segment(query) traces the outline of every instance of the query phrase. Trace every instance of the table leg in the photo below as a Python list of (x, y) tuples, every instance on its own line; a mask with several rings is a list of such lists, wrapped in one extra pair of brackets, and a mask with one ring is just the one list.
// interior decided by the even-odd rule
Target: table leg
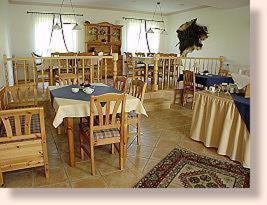
[(124, 137), (123, 146), (124, 151), (123, 152), (124, 156), (124, 160), (126, 159), (127, 155), (127, 150), (128, 134), (128, 113), (125, 113), (125, 117), (124, 130), (124, 135), (123, 133)]
[(74, 147), (74, 143), (73, 126), (73, 119), (72, 117), (68, 117), (66, 120), (67, 120), (67, 134), (68, 140), (69, 152), (69, 156), (70, 166), (73, 167), (75, 166), (75, 160)]
[(0, 168), (0, 188), (4, 183), (3, 179), (3, 175)]

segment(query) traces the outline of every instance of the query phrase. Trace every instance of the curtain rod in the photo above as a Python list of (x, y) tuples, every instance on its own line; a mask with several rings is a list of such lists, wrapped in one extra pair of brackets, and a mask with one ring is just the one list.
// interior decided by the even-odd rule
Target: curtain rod
[(128, 20), (129, 19), (133, 20), (146, 21), (150, 21), (155, 22), (164, 23), (164, 21), (153, 20), (149, 19), (136, 18), (132, 18), (122, 17), (124, 20)]
[(37, 14), (52, 15), (60, 15), (65, 16), (63, 15), (71, 16), (75, 16), (73, 15), (78, 16), (83, 16), (83, 14), (70, 14), (66, 13), (66, 14), (57, 13), (45, 12), (35, 12), (27, 11), (27, 14)]

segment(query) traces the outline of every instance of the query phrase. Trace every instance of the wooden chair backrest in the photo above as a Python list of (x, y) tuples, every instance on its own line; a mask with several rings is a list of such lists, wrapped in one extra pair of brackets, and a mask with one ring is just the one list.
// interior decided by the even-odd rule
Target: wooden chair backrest
[(123, 91), (121, 92), (126, 92), (127, 88), (127, 80), (128, 78), (124, 76), (117, 76), (114, 82), (114, 87), (117, 89)]
[(143, 81), (138, 79), (133, 79), (131, 83), (130, 94), (135, 97), (139, 98), (142, 103), (144, 99), (145, 90), (146, 92), (147, 83)]
[(218, 75), (222, 76), (226, 76), (224, 77), (229, 76), (229, 74), (230, 74), (228, 70), (223, 69), (219, 69), (219, 71)]
[(16, 107), (31, 106), (37, 106), (38, 102), (37, 90), (36, 85), (35, 83), (29, 83), (27, 84), (22, 84), (11, 86), (9, 86), (5, 87), (5, 96), (6, 104), (8, 108)]
[(126, 59), (130, 57), (133, 57), (133, 54), (129, 52), (125, 52), (125, 57)]
[(6, 103), (5, 91), (5, 87), (4, 87), (0, 89), (0, 110), (5, 110), (7, 106)]
[[(33, 108), (25, 108), (9, 110), (4, 110), (0, 111), (0, 119), (3, 124), (5, 131), (5, 136), (0, 136), (0, 143), (6, 142), (10, 142), (20, 140), (26, 140), (40, 138), (45, 141), (45, 130), (44, 115), (44, 111), (42, 107), (35, 107)], [(38, 126), (38, 131), (32, 127), (33, 125), (32, 120), (38, 120)]]
[(138, 57), (145, 57), (145, 53), (141, 52), (137, 52), (134, 54)]
[(147, 53), (147, 57), (154, 57), (155, 55), (155, 53)]
[[(92, 135), (94, 130), (104, 130), (116, 128), (120, 129), (122, 133), (125, 120), (125, 109), (126, 95), (124, 94), (105, 94), (103, 95), (95, 96), (91, 96), (90, 101), (90, 127), (91, 137)], [(117, 113), (121, 113), (120, 118), (120, 120), (118, 120), (117, 115)], [(98, 123), (95, 123), (95, 119), (96, 115), (98, 118)]]
[(74, 85), (79, 84), (79, 78), (77, 74), (69, 73), (63, 73), (65, 74), (60, 74), (59, 77), (59, 84), (62, 85)]
[(183, 72), (183, 81), (184, 87), (192, 86), (195, 87), (195, 73), (193, 71), (185, 70)]
[(245, 89), (245, 93), (244, 97), (246, 98), (250, 98), (250, 85), (251, 84), (247, 85)]

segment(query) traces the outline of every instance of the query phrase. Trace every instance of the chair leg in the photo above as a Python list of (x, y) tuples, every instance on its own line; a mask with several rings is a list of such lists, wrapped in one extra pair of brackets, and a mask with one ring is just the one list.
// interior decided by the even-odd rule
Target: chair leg
[(44, 169), (45, 167), (45, 176), (48, 181), (50, 177), (50, 174), (48, 162), (45, 162)]
[(115, 149), (114, 144), (111, 144), (111, 154), (114, 154), (115, 153)]
[(61, 135), (61, 125), (59, 125), (57, 129), (57, 134), (60, 135)]
[(0, 172), (0, 187), (4, 185), (3, 175), (1, 171)]
[(137, 128), (137, 145), (140, 145), (140, 135), (141, 131), (140, 130), (141, 128), (140, 123), (141, 125), (140, 121), (141, 123), (141, 119), (140, 115), (138, 115)]
[(95, 175), (96, 174), (95, 167), (94, 151), (94, 147), (91, 143), (90, 146), (90, 151), (91, 165), (91, 169), (92, 175)]
[(119, 147), (120, 145), (119, 154), (119, 162), (120, 170), (123, 170), (124, 168), (124, 147), (122, 142), (120, 140)]
[(174, 96), (173, 103), (174, 105), (176, 101), (176, 97), (177, 95), (178, 89), (174, 89)]
[(185, 93), (183, 93), (182, 106), (185, 106), (187, 99), (187, 94)]
[(80, 141), (79, 139), (80, 142), (79, 147), (81, 159), (84, 160), (85, 156), (85, 155), (84, 151), (82, 147), (83, 141), (83, 137), (81, 132), (79, 129), (79, 137)]

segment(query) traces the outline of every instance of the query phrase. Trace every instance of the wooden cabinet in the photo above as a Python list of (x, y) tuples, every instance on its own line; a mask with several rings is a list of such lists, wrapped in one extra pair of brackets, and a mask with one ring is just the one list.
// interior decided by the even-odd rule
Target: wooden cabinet
[[(103, 22), (98, 24), (92, 24), (87, 22), (83, 25), (85, 25), (85, 44), (86, 52), (97, 52), (95, 53), (103, 52), (105, 56), (106, 55), (110, 55), (113, 53), (118, 53), (119, 57), (118, 64), (118, 75), (122, 75), (123, 62), (121, 52), (122, 36), (121, 38), (122, 32), (122, 26), (120, 25), (114, 25), (107, 22)], [(108, 62), (108, 75), (112, 77), (113, 70), (113, 66), (112, 62)]]

